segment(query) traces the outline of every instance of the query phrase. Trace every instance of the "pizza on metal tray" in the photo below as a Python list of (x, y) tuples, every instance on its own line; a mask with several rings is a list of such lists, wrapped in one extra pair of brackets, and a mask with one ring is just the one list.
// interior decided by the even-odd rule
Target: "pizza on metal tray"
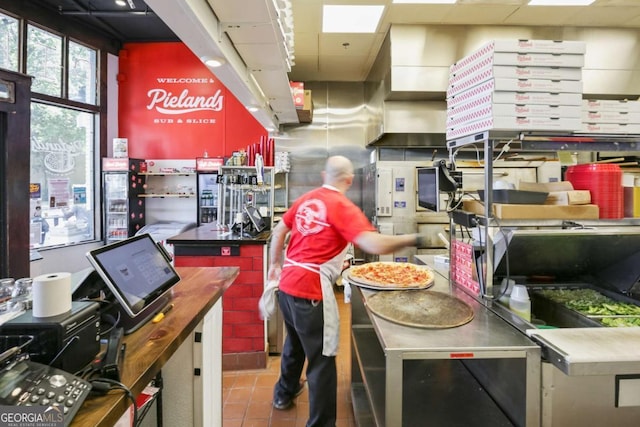
[(434, 277), (432, 271), (424, 267), (409, 263), (403, 262), (373, 262), (352, 267), (348, 271), (348, 276), (354, 284), (359, 285), (368, 286), (377, 289), (413, 289), (429, 287), (433, 283)]

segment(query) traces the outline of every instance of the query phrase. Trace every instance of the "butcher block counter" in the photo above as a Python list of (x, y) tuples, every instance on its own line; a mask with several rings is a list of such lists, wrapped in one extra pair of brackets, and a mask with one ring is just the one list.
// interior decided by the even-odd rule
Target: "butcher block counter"
[[(407, 326), (378, 317), (367, 306), (367, 300), (375, 295), (376, 291), (352, 285), (352, 397), (355, 415), (359, 425), (393, 426), (439, 425), (540, 426), (540, 347), (530, 339), (462, 291), (448, 286), (448, 271), (436, 271), (434, 286), (421, 292), (440, 292), (457, 298), (467, 304), (473, 311), (473, 319), (461, 326), (448, 328), (423, 328)], [(487, 372), (500, 379), (500, 383), (479, 377)]]
[[(172, 290), (172, 301), (174, 307), (164, 320), (158, 323), (149, 322), (123, 339), (126, 347), (121, 381), (136, 397), (161, 370), (164, 384), (162, 394), (164, 410), (163, 415), (165, 425), (191, 425), (222, 426), (221, 343), (221, 301), (223, 294), (237, 277), (238, 268), (176, 268), (181, 280)], [(104, 396), (90, 396), (84, 403), (72, 421), (72, 426), (83, 426), (112, 427), (128, 409), (131, 404), (125, 393), (113, 391)], [(202, 376), (193, 377), (194, 360), (200, 360)], [(200, 333), (199, 341), (195, 342), (193, 336)]]

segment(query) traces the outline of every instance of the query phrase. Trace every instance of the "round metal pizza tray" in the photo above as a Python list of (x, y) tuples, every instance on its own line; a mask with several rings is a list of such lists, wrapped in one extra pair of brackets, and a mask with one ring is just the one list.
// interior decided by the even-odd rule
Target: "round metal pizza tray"
[(435, 284), (433, 279), (428, 283), (422, 285), (414, 286), (405, 286), (401, 287), (389, 285), (379, 285), (381, 286), (361, 282), (356, 278), (352, 278), (349, 274), (349, 268), (342, 273), (343, 280), (345, 280), (352, 284), (363, 288), (380, 291), (399, 290), (422, 290), (430, 288)]
[(378, 292), (366, 298), (366, 304), (372, 313), (382, 318), (402, 325), (419, 328), (440, 329), (458, 327), (470, 322), (474, 316), (474, 312), (468, 304), (457, 298), (443, 292), (420, 290), (402, 290), (400, 291)]

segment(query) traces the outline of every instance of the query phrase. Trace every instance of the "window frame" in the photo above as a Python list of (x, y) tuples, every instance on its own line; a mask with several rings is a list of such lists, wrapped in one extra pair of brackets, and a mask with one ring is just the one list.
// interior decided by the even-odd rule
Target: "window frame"
[[(68, 29), (72, 34), (60, 31), (59, 28), (69, 28), (68, 25), (62, 24), (63, 18), (46, 18), (39, 15), (35, 17), (24, 16), (20, 10), (13, 12), (0, 8), (0, 13), (7, 15), (18, 20), (18, 72), (26, 75), (27, 59), (27, 33), (30, 25), (58, 36), (62, 38), (62, 80), (61, 97), (53, 96), (41, 93), (31, 92), (29, 103), (36, 102), (63, 108), (67, 108), (92, 114), (94, 118), (94, 140), (92, 160), (93, 180), (86, 185), (91, 187), (92, 195), (93, 229), (93, 237), (79, 242), (68, 242), (58, 245), (38, 247), (39, 251), (103, 241), (102, 195), (100, 159), (106, 155), (107, 119), (107, 58), (109, 54), (116, 54), (112, 41), (83, 29)], [(95, 51), (96, 74), (94, 82), (95, 104), (90, 104), (69, 99), (69, 46), (71, 42)], [(26, 218), (29, 218), (29, 212), (25, 212)]]

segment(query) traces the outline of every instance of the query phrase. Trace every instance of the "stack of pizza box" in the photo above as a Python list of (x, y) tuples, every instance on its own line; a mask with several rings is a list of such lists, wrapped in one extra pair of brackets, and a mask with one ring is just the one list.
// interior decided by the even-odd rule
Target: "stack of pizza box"
[(584, 64), (585, 43), (577, 41), (529, 40), (495, 40), (487, 43), (477, 50), (450, 66), (449, 81), (447, 92), (447, 110), (446, 139), (450, 140), (489, 130), (569, 132), (578, 131), (582, 126), (581, 114), (582, 108), (582, 68)]
[(582, 125), (581, 132), (586, 133), (627, 134), (640, 134), (640, 102), (636, 100), (610, 100), (584, 99), (582, 102)]

